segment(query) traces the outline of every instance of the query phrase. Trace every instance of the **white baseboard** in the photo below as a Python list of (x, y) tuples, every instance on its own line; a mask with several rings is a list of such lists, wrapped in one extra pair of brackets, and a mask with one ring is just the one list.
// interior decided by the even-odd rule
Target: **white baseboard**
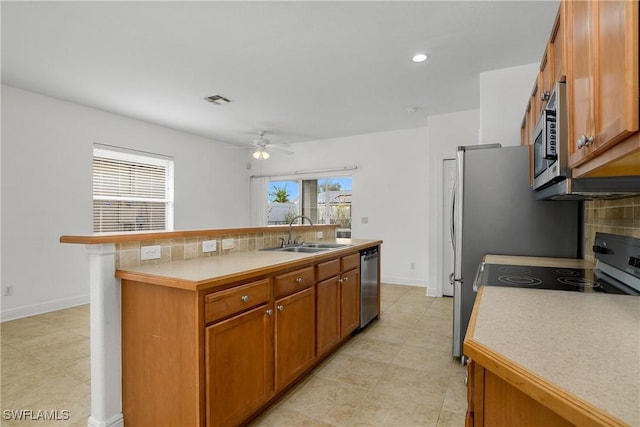
[(424, 280), (414, 278), (398, 277), (391, 276), (393, 277), (381, 277), (381, 282), (384, 283), (403, 285), (423, 287), (428, 287)]
[(101, 421), (98, 420), (92, 416), (89, 417), (88, 422), (88, 427), (124, 427), (124, 421), (122, 413), (118, 413), (107, 420)]
[(81, 296), (57, 300), (33, 305), (0, 311), (0, 322), (8, 321), (31, 316), (64, 309), (86, 304), (89, 304), (89, 294)]

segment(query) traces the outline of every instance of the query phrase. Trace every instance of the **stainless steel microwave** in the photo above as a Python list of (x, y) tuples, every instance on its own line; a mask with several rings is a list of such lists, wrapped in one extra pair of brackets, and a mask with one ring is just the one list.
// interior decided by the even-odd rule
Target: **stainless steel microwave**
[(548, 97), (548, 102), (539, 119), (533, 134), (533, 149), (534, 189), (538, 190), (568, 178), (570, 172), (567, 165), (568, 158), (567, 147), (567, 116), (565, 83), (557, 82)]

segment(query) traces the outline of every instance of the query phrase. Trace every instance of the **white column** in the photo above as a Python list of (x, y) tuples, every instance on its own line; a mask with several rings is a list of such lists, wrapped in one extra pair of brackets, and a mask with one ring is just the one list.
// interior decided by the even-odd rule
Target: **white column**
[(115, 278), (115, 243), (87, 245), (90, 265), (90, 339), (91, 361), (91, 415), (88, 420), (88, 427), (123, 427), (124, 423), (122, 411), (122, 372), (121, 349), (121, 297), (120, 280)]

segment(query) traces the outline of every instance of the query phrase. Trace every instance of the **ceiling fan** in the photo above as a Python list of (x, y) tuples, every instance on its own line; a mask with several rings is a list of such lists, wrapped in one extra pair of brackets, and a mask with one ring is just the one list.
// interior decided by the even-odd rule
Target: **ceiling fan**
[[(281, 147), (284, 146), (288, 146), (288, 144), (272, 144), (269, 140), (264, 137), (266, 131), (263, 130), (258, 132), (258, 138), (253, 140), (252, 145), (244, 147), (236, 147), (241, 148), (254, 150), (252, 156), (257, 160), (264, 160), (269, 159), (270, 155), (269, 151), (279, 151), (290, 155), (294, 154), (294, 152)], [(229, 147), (232, 148), (237, 148), (235, 147)]]

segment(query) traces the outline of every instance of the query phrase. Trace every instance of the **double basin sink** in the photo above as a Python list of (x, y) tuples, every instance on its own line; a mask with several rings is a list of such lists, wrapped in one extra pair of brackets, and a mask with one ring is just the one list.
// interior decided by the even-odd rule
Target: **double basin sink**
[(271, 248), (263, 249), (270, 251), (290, 252), (309, 253), (315, 253), (328, 251), (348, 247), (353, 245), (347, 244), (332, 243), (312, 242), (306, 242), (298, 244), (289, 246)]

